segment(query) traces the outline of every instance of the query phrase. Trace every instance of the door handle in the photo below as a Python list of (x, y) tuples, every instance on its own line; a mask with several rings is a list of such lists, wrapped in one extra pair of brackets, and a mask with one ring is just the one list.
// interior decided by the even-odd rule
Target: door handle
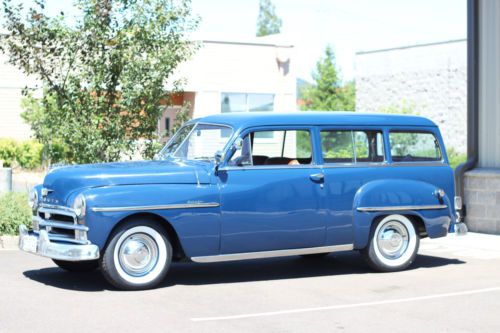
[(318, 183), (323, 183), (324, 181), (324, 174), (322, 173), (315, 173), (317, 174), (312, 174), (309, 176), (312, 181)]

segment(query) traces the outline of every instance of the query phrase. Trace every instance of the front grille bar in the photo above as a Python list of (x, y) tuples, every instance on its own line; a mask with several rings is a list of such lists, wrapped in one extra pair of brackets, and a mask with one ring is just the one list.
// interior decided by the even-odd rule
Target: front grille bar
[[(77, 215), (71, 208), (62, 206), (43, 205), (36, 210), (36, 215), (32, 217), (33, 227), (33, 231), (38, 234), (40, 229), (43, 228), (47, 231), (49, 239), (55, 241), (61, 241), (82, 244), (89, 244), (87, 237), (88, 227), (79, 223)], [(66, 216), (72, 219), (72, 222), (58, 221), (57, 218), (53, 219), (54, 216)], [(68, 234), (62, 232), (61, 230), (68, 230)]]

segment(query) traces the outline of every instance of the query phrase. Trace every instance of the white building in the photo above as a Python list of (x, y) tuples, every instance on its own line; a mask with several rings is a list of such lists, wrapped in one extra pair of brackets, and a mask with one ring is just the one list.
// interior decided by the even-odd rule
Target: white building
[(189, 102), (191, 106), (191, 117), (196, 118), (223, 112), (272, 111), (279, 112), (296, 110), (296, 78), (293, 68), (292, 52), (294, 46), (279, 41), (281, 35), (274, 35), (265, 37), (258, 37), (246, 40), (222, 40), (208, 39), (202, 40), (201, 48), (196, 53), (193, 58), (180, 66), (177, 76), (186, 79), (183, 94), (174, 100), (174, 106), (167, 109), (164, 113), (159, 125), (160, 133), (171, 127), (175, 118), (175, 113), (184, 102)]
[(21, 105), (22, 95), (22, 91), (25, 86), (33, 84), (29, 79), (20, 72), (17, 68), (6, 63), (8, 57), (0, 52), (0, 138), (26, 139), (30, 137), (31, 131), (29, 125), (26, 124), (21, 117), (22, 110)]
[[(162, 133), (172, 127), (176, 112), (184, 102), (191, 102), (191, 117), (199, 117), (222, 112), (263, 111), (292, 111), (296, 109), (296, 79), (293, 69), (292, 55), (293, 45), (280, 42), (280, 34), (246, 40), (201, 40), (201, 46), (192, 59), (180, 65), (176, 77), (184, 79), (186, 83), (183, 88), (185, 92), (174, 98), (174, 106), (167, 108), (159, 122), (159, 132)], [(30, 128), (21, 118), (21, 92), (23, 87), (30, 82), (18, 69), (5, 63), (8, 58), (4, 55), (0, 55), (0, 137), (8, 137), (18, 139), (28, 139), (31, 133)]]

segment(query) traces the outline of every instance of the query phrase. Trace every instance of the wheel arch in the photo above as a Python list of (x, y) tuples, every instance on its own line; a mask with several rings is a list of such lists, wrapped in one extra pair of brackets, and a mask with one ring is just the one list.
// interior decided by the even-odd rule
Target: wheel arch
[[(364, 185), (357, 191), (353, 201), (353, 229), (354, 249), (361, 249), (367, 246), (373, 225), (385, 217), (394, 214), (402, 215), (410, 219), (412, 223), (416, 226), (416, 230), (421, 238), (426, 237), (434, 238), (444, 236), (447, 234), (452, 218), (452, 212), (449, 198), (446, 196), (440, 200), (435, 194), (438, 187), (429, 183), (421, 181), (401, 179), (385, 179), (370, 182)], [(422, 206), (428, 206), (430, 205), (445, 205), (448, 207), (444, 209), (418, 210), (420, 209), (408, 210), (379, 210), (367, 211), (362, 209), (368, 207), (375, 207)]]
[(173, 253), (172, 260), (177, 261), (184, 259), (186, 256), (178, 235), (173, 227), (170, 222), (163, 217), (159, 215), (153, 213), (147, 212), (137, 212), (124, 217), (119, 221), (115, 224), (108, 236), (104, 248), (101, 250), (104, 251), (107, 247), (111, 238), (117, 228), (130, 221), (137, 220), (146, 220), (156, 222), (163, 230), (167, 236), (172, 245)]

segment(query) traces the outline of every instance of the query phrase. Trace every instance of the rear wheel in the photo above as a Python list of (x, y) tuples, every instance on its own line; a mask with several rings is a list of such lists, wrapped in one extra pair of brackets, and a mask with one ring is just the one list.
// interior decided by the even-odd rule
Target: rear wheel
[(117, 288), (127, 290), (137, 290), (153, 288), (163, 280), (169, 269), (172, 258), (172, 247), (161, 226), (154, 222), (150, 221), (131, 221), (121, 226), (112, 234), (108, 245), (103, 255), (101, 262), (101, 270), (108, 281)]
[(80, 261), (72, 262), (74, 261), (68, 261), (53, 259), (53, 262), (59, 267), (67, 271), (72, 272), (86, 272), (93, 271), (98, 268), (98, 260)]
[(368, 246), (361, 251), (363, 255), (370, 267), (376, 270), (385, 272), (398, 271), (405, 269), (412, 264), (417, 254), (420, 240), (414, 224), (406, 217), (402, 215), (389, 215), (384, 218), (375, 225), (372, 230)]

